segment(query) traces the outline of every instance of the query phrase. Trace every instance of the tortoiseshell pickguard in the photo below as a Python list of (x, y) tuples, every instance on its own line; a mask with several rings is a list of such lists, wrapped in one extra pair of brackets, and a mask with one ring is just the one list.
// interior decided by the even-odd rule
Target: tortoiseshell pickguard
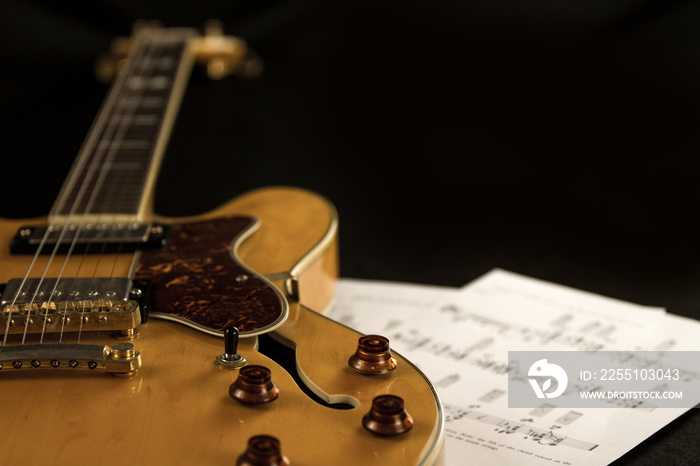
[(189, 223), (172, 224), (167, 246), (162, 249), (144, 250), (134, 276), (138, 280), (147, 280), (152, 283), (151, 308), (155, 316), (165, 313), (165, 318), (183, 319), (197, 327), (203, 327), (207, 330), (221, 331), (229, 326), (236, 326), (243, 337), (247, 333), (262, 333), (273, 328), (282, 321), (285, 307), (281, 298), (272, 285), (264, 281), (241, 266), (231, 255), (231, 241), (248, 229), (256, 222), (253, 218), (237, 216)]

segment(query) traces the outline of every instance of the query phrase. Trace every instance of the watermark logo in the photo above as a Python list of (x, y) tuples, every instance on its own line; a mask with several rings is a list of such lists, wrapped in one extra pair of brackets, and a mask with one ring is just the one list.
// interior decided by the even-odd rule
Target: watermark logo
[[(568, 378), (566, 372), (559, 365), (547, 362), (547, 359), (541, 359), (532, 364), (528, 372), (528, 377), (536, 377), (527, 379), (538, 398), (555, 398), (561, 395), (566, 389), (568, 382)], [(552, 392), (547, 392), (551, 388), (553, 378), (556, 382), (556, 387)], [(538, 381), (546, 377), (540, 387)]]
[(662, 408), (687, 408), (700, 407), (700, 351), (508, 351), (508, 407), (515, 408), (564, 407), (569, 408), (632, 408), (640, 410), (652, 410)]

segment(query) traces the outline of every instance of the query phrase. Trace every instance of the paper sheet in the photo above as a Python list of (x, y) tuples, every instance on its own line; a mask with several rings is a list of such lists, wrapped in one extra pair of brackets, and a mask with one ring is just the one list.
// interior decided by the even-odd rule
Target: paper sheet
[(551, 408), (545, 403), (537, 409), (508, 408), (507, 380), (508, 350), (613, 350), (617, 351), (668, 350), (699, 350), (700, 322), (666, 313), (663, 308), (641, 306), (537, 280), (502, 270), (496, 269), (461, 288), (455, 288), (348, 279), (340, 279), (336, 305), (328, 312), (330, 317), (364, 333), (382, 334), (390, 339), (392, 349), (413, 362), (433, 381), (445, 407), (447, 464), (607, 465), (683, 413), (687, 409), (629, 409), (625, 408), (579, 409)]

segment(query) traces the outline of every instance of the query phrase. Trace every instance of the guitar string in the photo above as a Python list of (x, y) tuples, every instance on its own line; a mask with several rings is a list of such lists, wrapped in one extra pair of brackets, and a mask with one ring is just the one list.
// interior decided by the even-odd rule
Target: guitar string
[[(117, 246), (117, 250), (115, 252), (115, 258), (112, 262), (112, 264), (108, 278), (105, 282), (106, 284), (113, 280), (118, 258), (122, 250), (123, 242), (119, 242)], [(95, 343), (99, 343), (101, 321), (98, 320), (97, 325), (97, 331), (95, 337)], [(105, 251), (106, 247), (106, 243), (103, 243), (103, 249), (100, 255), (103, 255)], [(108, 290), (111, 288), (105, 284), (104, 290)], [(80, 335), (78, 338), (78, 344), (80, 341)]]
[[(65, 195), (56, 208), (56, 212), (60, 213), (63, 209), (65, 202), (68, 198), (67, 194), (72, 192), (77, 178), (82, 171), (83, 162), (76, 170), (72, 181), (67, 184), (71, 188), (66, 190)], [(48, 229), (40, 244), (36, 254), (27, 272), (20, 285), (20, 290), (23, 288), (27, 278), (45, 244), (50, 232)], [(32, 301), (28, 307), (28, 317), (25, 323), (25, 331), (23, 337), (23, 344), (25, 340), (26, 335), (32, 308), (38, 292), (45, 277), (44, 275), (37, 286)], [(45, 273), (55, 256), (58, 246), (62, 244), (67, 229), (65, 227), (59, 236), (59, 238), (45, 271)], [(42, 329), (42, 342), (47, 320), (48, 312), (50, 309), (50, 304), (58, 285), (58, 279), (47, 303), (46, 312), (44, 320), (44, 326)], [(20, 293), (18, 293), (15, 297), (11, 306), (10, 307), (10, 315), (7, 322), (5, 333), (3, 340), (3, 345), (5, 345), (9, 331), (9, 326), (11, 319), (11, 314), (13, 311), (16, 300)], [(109, 171), (109, 167), (114, 157), (114, 149), (108, 156), (109, 158), (108, 169), (101, 172), (98, 183), (101, 187), (105, 174)], [(84, 192), (83, 190), (77, 198), (73, 207), (68, 217), (69, 219), (74, 216), (76, 208), (82, 200)], [(89, 204), (90, 208), (86, 209), (82, 219), (86, 217), (96, 199), (97, 199), (96, 194), (100, 190), (94, 190), (93, 195)], [(70, 249), (67, 257), (71, 256), (76, 243), (80, 235), (81, 227), (79, 227)], [(116, 264), (116, 258), (112, 265), (109, 277), (112, 280)], [(99, 157), (94, 156), (92, 159), (92, 166), (94, 167)], [(91, 179), (94, 174), (94, 169), (91, 169), (88, 179)], [(61, 340), (62, 342), (63, 328), (65, 324), (65, 320), (62, 321)], [(59, 276), (59, 280), (62, 276), (65, 268), (65, 261), (64, 265)], [(118, 250), (121, 250), (122, 243), (120, 241), (118, 245)], [(104, 257), (104, 247), (100, 255)], [(87, 143), (86, 147), (91, 147), (91, 145)], [(85, 224), (81, 219), (81, 226)], [(123, 135), (124, 127), (121, 126)], [(82, 327), (82, 318), (81, 320), (81, 329)], [(82, 268), (82, 260), (80, 266)], [(88, 186), (85, 183), (84, 186)], [(117, 254), (115, 258), (119, 255)]]
[[(148, 75), (142, 71), (138, 73), (139, 78), (152, 79), (157, 68), (156, 64), (162, 56), (162, 52), (163, 48), (158, 49), (160, 36), (152, 36), (149, 45), (154, 49), (148, 53), (148, 59), (141, 62), (143, 68), (150, 72)], [(105, 297), (109, 299), (110, 284), (115, 278), (115, 272), (119, 257), (124, 245), (124, 240), (115, 242), (116, 248), (113, 252), (114, 258), (112, 261), (109, 274), (105, 277), (102, 292)], [(122, 108), (128, 108), (133, 110), (132, 117), (137, 114), (147, 96), (147, 92), (144, 92), (135, 99), (133, 95), (129, 97), (130, 100), (122, 101)], [(110, 206), (110, 198), (125, 199), (129, 192), (126, 183), (120, 183), (118, 191), (116, 193), (104, 193), (103, 204)], [(106, 255), (107, 242), (103, 242), (101, 251), (97, 260), (98, 262), (93, 270), (93, 274), (90, 287), (90, 290), (97, 279), (96, 274), (99, 264)], [(117, 216), (115, 213), (107, 214), (102, 213), (100, 217), (108, 219), (103, 222), (98, 222), (108, 225), (115, 225)], [(98, 319), (95, 341), (99, 343), (100, 329), (101, 323)], [(112, 145), (117, 144), (119, 151), (123, 141), (116, 138), (112, 141)], [(84, 311), (84, 306), (80, 324), (82, 329)], [(78, 344), (80, 341), (82, 331), (78, 332)], [(148, 153), (150, 158), (152, 154), (152, 146)], [(159, 129), (155, 134), (159, 134)]]
[[(121, 93), (115, 104), (122, 103), (122, 108), (117, 113), (117, 123), (111, 137), (105, 163), (102, 168), (100, 175), (93, 190), (83, 215), (83, 220), (92, 212), (93, 208), (99, 197), (104, 194), (102, 187), (107, 176), (110, 172), (116, 156), (123, 144), (124, 137), (130, 126), (136, 112), (138, 105), (124, 107), (123, 102), (127, 101), (136, 102), (142, 100), (144, 92), (139, 92), (141, 87), (133, 82), (133, 86), (125, 86), (120, 89)], [(134, 78), (143, 79), (147, 75), (138, 68), (144, 69), (148, 66), (148, 58), (154, 53), (149, 49), (156, 47), (155, 41), (143, 39), (144, 45), (140, 46), (128, 70), (127, 83)], [(106, 241), (102, 246), (101, 251), (96, 256), (95, 263), (87, 289), (92, 290), (97, 280), (97, 272), (103, 259), (106, 255)], [(77, 334), (77, 344), (81, 341), (85, 319), (88, 295), (82, 302), (79, 321), (79, 328)], [(114, 254), (110, 275), (112, 274), (118, 260), (118, 254)], [(100, 327), (101, 321), (97, 319), (96, 341), (99, 341)], [(100, 225), (99, 217), (104, 218), (105, 214), (98, 214), (98, 220), (96, 224)], [(80, 274), (82, 263), (77, 270), (75, 278)], [(103, 289), (97, 293), (104, 293), (107, 289), (105, 284)], [(83, 257), (88, 253), (89, 243), (84, 252)], [(110, 119), (110, 125), (114, 120), (114, 114)], [(74, 288), (78, 281), (74, 280)], [(144, 59), (138, 55), (145, 55)], [(109, 214), (105, 217), (109, 218)]]
[[(136, 73), (139, 78), (143, 78), (147, 83), (151, 80), (160, 68), (158, 65), (164, 57), (168, 60), (167, 54), (163, 52), (165, 46), (171, 45), (176, 42), (169, 41), (170, 36), (164, 34), (150, 35), (150, 46), (155, 50), (148, 52), (148, 60), (143, 60), (141, 64), (150, 74), (143, 72)], [(109, 273), (103, 285), (103, 293), (109, 289), (108, 283), (113, 280), (119, 255), (124, 245), (123, 241), (116, 242), (116, 249)], [(133, 114), (129, 116), (129, 121), (136, 114), (144, 97), (148, 97), (145, 92), (136, 96), (137, 92), (130, 96), (131, 102), (131, 106), (134, 110)], [(121, 143), (121, 138), (128, 127), (128, 123), (125, 129), (124, 126), (117, 137), (112, 141), (112, 148), (118, 150)], [(80, 342), (85, 308), (83, 307), (81, 316), (80, 325), (81, 329), (78, 334), (78, 342)], [(105, 256), (106, 243), (103, 243), (102, 251), (96, 261), (101, 262)], [(100, 264), (97, 264), (93, 270), (91, 285), (97, 280), (96, 273)], [(99, 341), (100, 327), (101, 323), (98, 319), (97, 324), (97, 329), (95, 337), (96, 341)], [(127, 189), (126, 184), (121, 185), (120, 193), (124, 194)], [(110, 214), (102, 214), (103, 217), (110, 217)], [(165, 99), (166, 106), (170, 99)], [(158, 128), (156, 135), (161, 131)], [(181, 49), (179, 53), (184, 53)], [(157, 46), (161, 46), (160, 50)], [(143, 89), (146, 89), (144, 85)]]
[[(55, 220), (51, 216), (51, 221), (42, 238), (25, 274), (22, 279), (15, 295), (9, 307), (2, 345), (6, 346), (13, 314), (18, 298), (22, 295), (22, 291), (48, 240), (52, 232), (56, 226)], [(68, 193), (71, 193), (77, 181), (78, 175), (82, 171), (87, 159), (83, 156), (79, 157), (73, 172), (69, 177), (62, 195), (59, 198), (54, 211), (57, 214), (62, 212), (69, 197)], [(43, 275), (38, 285), (27, 308), (27, 313), (22, 343), (24, 343), (31, 317), (31, 311), (40, 289), (40, 285), (44, 278)], [(60, 233), (57, 239), (57, 244), (62, 244), (67, 228), (63, 228)], [(94, 136), (86, 144), (82, 152), (85, 153), (87, 147), (91, 147)], [(48, 269), (56, 251), (54, 247), (54, 250), (45, 269)]]
[[(66, 225), (72, 224), (71, 219), (75, 216), (76, 212), (83, 202), (86, 192), (90, 190), (86, 205), (82, 212), (79, 223), (64, 260), (47, 303), (40, 343), (43, 342), (49, 309), (54, 296), (70, 259), (83, 231), (86, 226), (88, 218), (91, 213), (95, 200), (99, 194), (107, 174), (110, 170), (115, 151), (111, 147), (105, 151), (104, 144), (98, 143), (96, 147), (91, 147), (88, 154), (92, 154), (92, 159), (83, 183), (77, 195), (66, 222)], [(105, 126), (100, 129), (100, 142), (104, 141), (106, 136), (111, 137), (122, 128), (123, 120), (120, 115), (116, 122), (113, 114), (111, 114)], [(83, 308), (80, 320), (79, 336), (82, 331), (82, 324), (86, 302), (83, 298)], [(59, 240), (54, 248), (54, 254), (62, 244)], [(96, 173), (97, 178), (93, 187), (89, 188)], [(117, 88), (121, 95), (126, 86)], [(73, 295), (77, 281), (73, 283), (74, 287), (69, 296)], [(112, 107), (106, 110), (113, 110)], [(82, 267), (82, 260), (79, 267)]]
[[(55, 228), (57, 224), (53, 217), (23, 278), (10, 306), (10, 308), (7, 318), (5, 333), (3, 339), (3, 346), (6, 345), (13, 313), (18, 298), (22, 295), (22, 291), (28, 279), (30, 274), (42, 252), (52, 232)], [(31, 319), (31, 313), (34, 303), (40, 291), (40, 287), (44, 280), (48, 269), (57, 252), (57, 247), (55, 247), (51, 255), (29, 303), (27, 307), (27, 312), (22, 340), (23, 345), (26, 340), (26, 336)], [(55, 211), (57, 213), (62, 212), (68, 197), (67, 193), (71, 192), (77, 180), (76, 174), (81, 172), (86, 160), (80, 157), (75, 171), (69, 178), (66, 188), (57, 205)], [(61, 245), (69, 228), (62, 228), (57, 240), (57, 245)]]
[[(21, 291), (27, 280), (30, 272), (38, 259), (40, 251), (43, 249), (48, 238), (48, 234), (45, 234), (38, 247), (37, 252), (31, 261), (28, 269), (20, 283), (18, 290), (9, 306), (9, 310), (7, 313), (7, 318), (3, 337), (2, 346), (6, 346), (14, 310), (18, 298), (21, 294)], [(31, 305), (28, 309), (27, 322), (28, 324), (31, 311)]]
[[(68, 317), (67, 318), (68, 308), (68, 301), (65, 301), (64, 306), (64, 315), (61, 319), (61, 328), (59, 334), (59, 342), (63, 342), (63, 336)], [(77, 278), (79, 271), (81, 270), (87, 256), (88, 251), (90, 247), (90, 244), (87, 244), (84, 252), (81, 258), (80, 264), (78, 266), (76, 270), (75, 277), (73, 278)]]
[[(143, 67), (148, 67), (149, 75), (141, 72), (140, 76), (145, 76), (148, 81), (158, 75), (158, 70), (164, 69), (172, 72), (167, 65), (168, 60), (172, 58), (165, 50), (167, 46), (173, 45), (176, 41), (171, 41), (171, 35), (165, 35), (165, 31), (159, 30), (162, 34), (151, 36), (151, 40), (154, 51), (149, 53), (149, 60), (143, 62)], [(125, 244), (122, 240), (116, 243), (116, 248), (111, 266), (110, 271), (104, 283), (104, 290), (111, 290), (109, 283), (115, 281), (115, 274), (118, 258)], [(138, 102), (132, 101), (131, 106), (134, 110), (134, 115), (148, 96), (145, 92), (138, 97)], [(118, 199), (124, 197), (129, 190), (126, 184), (122, 182), (117, 193), (111, 195)], [(144, 173), (148, 172), (151, 158), (153, 154), (154, 146), (151, 146), (148, 151)], [(163, 119), (162, 113), (157, 119), (158, 125), (155, 131), (156, 138), (162, 130), (161, 126)], [(165, 98), (165, 106), (158, 108), (158, 112), (164, 112), (171, 98)], [(100, 324), (98, 320), (97, 327), (97, 331), (95, 337), (96, 342), (99, 342)], [(100, 257), (104, 257), (106, 243), (103, 243), (103, 250)], [(178, 67), (176, 64), (174, 73), (176, 76)], [(169, 96), (172, 91), (172, 87), (168, 89)], [(179, 51), (180, 57), (184, 50)], [(179, 58), (175, 63), (180, 63)], [(164, 59), (166, 66), (163, 68)], [(179, 41), (184, 38), (178, 37)], [(175, 76), (170, 76), (171, 80)], [(154, 139), (151, 143), (156, 143)], [(161, 45), (160, 49), (156, 48)]]
[[(100, 133), (92, 133), (91, 137), (86, 143), (76, 164), (74, 171), (68, 181), (62, 195), (57, 202), (50, 224), (45, 233), (10, 305), (3, 338), (3, 346), (6, 345), (13, 313), (16, 307), (17, 300), (22, 294), (22, 290), (25, 286), (27, 281), (51, 234), (55, 229), (57, 225), (55, 217), (64, 211), (71, 194), (74, 192), (76, 183), (83, 172), (90, 157), (86, 157), (95, 147), (95, 139)], [(44, 273), (38, 283), (27, 309), (27, 313), (23, 335), (22, 343), (26, 342), (26, 337), (33, 307), (47, 272), (57, 252), (59, 246), (63, 244), (68, 227), (68, 220), (73, 217), (84, 196), (85, 188), (91, 180), (94, 173), (98, 158), (96, 153), (91, 162), (91, 166), (86, 173), (86, 178), (83, 182), (83, 187), (80, 191), (67, 217), (66, 227), (62, 228), (53, 251), (45, 268)], [(99, 122), (96, 127), (105, 127)], [(51, 305), (47, 306), (47, 316)], [(55, 291), (55, 286), (52, 294), (51, 299)]]
[[(144, 73), (139, 74), (140, 77), (145, 77), (147, 80), (153, 77), (158, 67), (156, 62), (160, 63), (160, 60), (165, 57), (167, 62), (168, 58), (164, 53), (155, 60), (144, 61), (142, 66), (150, 65), (151, 76)], [(114, 279), (114, 273), (116, 269), (117, 259), (123, 246), (123, 242), (118, 242), (114, 260), (110, 269), (110, 273), (107, 278), (104, 288), (106, 291), (108, 288), (107, 283)], [(151, 37), (153, 44), (150, 44), (155, 47), (158, 40), (162, 40), (162, 44), (169, 45), (175, 42), (168, 42), (168, 37), (161, 35)], [(142, 93), (138, 98), (134, 99), (132, 96), (132, 101), (137, 105), (131, 105), (135, 109), (139, 109), (139, 104), (144, 96)], [(100, 323), (98, 320), (97, 325), (96, 341), (99, 341)], [(104, 256), (104, 249), (106, 245), (103, 245), (103, 250), (98, 260), (101, 261)], [(82, 331), (78, 332), (78, 343), (83, 332)], [(122, 184), (121, 192), (123, 193), (127, 188)], [(149, 51), (149, 55), (156, 57), (155, 53)], [(82, 330), (83, 319), (81, 318), (80, 324)], [(93, 272), (97, 272), (97, 266), (93, 271)], [(96, 278), (93, 274), (93, 283)], [(165, 103), (169, 102), (168, 98)], [(179, 53), (183, 53), (182, 49)], [(80, 317), (84, 317), (84, 311), (82, 316)], [(115, 141), (119, 139), (116, 137)]]

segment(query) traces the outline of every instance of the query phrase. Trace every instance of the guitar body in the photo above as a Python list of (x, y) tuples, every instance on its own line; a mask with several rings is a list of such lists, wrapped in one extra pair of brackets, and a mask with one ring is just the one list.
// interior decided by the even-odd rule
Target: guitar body
[[(161, 219), (173, 224), (204, 221), (229, 216), (253, 216), (259, 220), (259, 227), (232, 248), (244, 264), (260, 274), (272, 277), (283, 294), (298, 293), (301, 301), (290, 299), (287, 320), (273, 335), (295, 349), (299, 373), (326, 402), (354, 404), (353, 409), (336, 409), (317, 403), (299, 388), (291, 375), (273, 360), (257, 351), (257, 337), (241, 338), (238, 351), (249, 363), (268, 367), (281, 394), (277, 400), (262, 405), (246, 406), (229, 397), (228, 391), (239, 371), (219, 369), (213, 362), (223, 351), (223, 339), (174, 322), (151, 317), (140, 329), (133, 342), (145, 361), (138, 373), (129, 379), (77, 371), (0, 371), (0, 390), (4, 403), (0, 450), (6, 464), (233, 464), (246, 448), (247, 439), (258, 434), (272, 435), (280, 440), (282, 452), (294, 464), (432, 464), (442, 460), (442, 411), (431, 384), (410, 363), (398, 356), (398, 368), (388, 374), (369, 376), (353, 371), (347, 364), (360, 335), (308, 309), (306, 302), (323, 309), (331, 302), (337, 269), (337, 218), (331, 204), (314, 194), (293, 188), (269, 188), (251, 192), (201, 217), (182, 219)], [(362, 420), (375, 396), (389, 392), (403, 397), (416, 425), (408, 432), (396, 437), (378, 437), (362, 428)], [(3, 283), (23, 273), (32, 257), (10, 256), (6, 247), (0, 250), (0, 279)], [(138, 254), (123, 254), (117, 257), (115, 274), (131, 276)], [(6, 245), (19, 226), (37, 222), (3, 220), (0, 224), (0, 240)], [(118, 341), (108, 334), (100, 337), (109, 346)], [(94, 271), (82, 264), (84, 275)]]
[[(441, 405), (432, 385), (410, 362), (395, 354), (396, 367), (374, 363), (381, 337), (368, 337), (363, 347), (358, 333), (319, 314), (332, 304), (338, 270), (337, 213), (328, 200), (300, 188), (274, 187), (251, 191), (204, 215), (174, 219), (151, 214), (156, 174), (192, 62), (204, 55), (216, 73), (236, 68), (245, 51), (244, 43), (217, 35), (202, 38), (192, 29), (147, 28), (137, 33), (113, 86), (48, 218), (0, 221), (0, 397), (3, 401), (0, 448), (4, 464), (41, 465), (235, 464), (254, 436), (274, 437), (291, 464), (434, 464), (442, 461), (444, 423)], [(268, 371), (279, 395), (260, 404), (258, 391), (238, 397), (236, 390), (245, 374), (257, 375)], [(257, 351), (263, 334), (283, 344), (275, 351)], [(352, 366), (348, 361), (364, 347), (364, 367)], [(294, 355), (291, 368), (283, 351)], [(409, 416), (395, 408), (402, 403)]]

